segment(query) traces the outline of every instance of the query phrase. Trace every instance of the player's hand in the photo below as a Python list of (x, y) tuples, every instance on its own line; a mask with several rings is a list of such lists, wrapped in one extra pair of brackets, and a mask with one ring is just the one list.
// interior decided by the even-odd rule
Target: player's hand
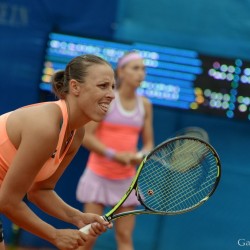
[(131, 160), (132, 153), (130, 152), (117, 152), (115, 156), (114, 155), (114, 160), (125, 166), (131, 164), (130, 162)]
[(77, 226), (79, 229), (89, 224), (91, 224), (91, 228), (89, 232), (92, 236), (98, 236), (104, 232), (106, 232), (107, 228), (112, 228), (113, 226), (113, 224), (106, 221), (99, 215), (91, 213), (81, 213), (77, 216), (79, 216)]
[(78, 247), (83, 246), (84, 246), (88, 238), (88, 236), (78, 230), (68, 229), (57, 229), (56, 232), (55, 238), (51, 243), (55, 245), (58, 249), (69, 250), (77, 249)]
[(130, 159), (130, 164), (135, 165), (139, 165), (142, 161), (144, 157), (145, 156), (141, 153), (140, 152), (133, 154)]

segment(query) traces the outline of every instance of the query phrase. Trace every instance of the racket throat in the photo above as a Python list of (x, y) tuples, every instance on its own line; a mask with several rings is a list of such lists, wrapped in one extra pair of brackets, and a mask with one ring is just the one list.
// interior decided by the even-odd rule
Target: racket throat
[(135, 215), (146, 214), (152, 214), (155, 212), (148, 210), (144, 210), (140, 209), (138, 210), (134, 210), (126, 212), (124, 212), (116, 214), (110, 215), (111, 216), (104, 215), (103, 218), (108, 221), (113, 221), (120, 218), (127, 216)]

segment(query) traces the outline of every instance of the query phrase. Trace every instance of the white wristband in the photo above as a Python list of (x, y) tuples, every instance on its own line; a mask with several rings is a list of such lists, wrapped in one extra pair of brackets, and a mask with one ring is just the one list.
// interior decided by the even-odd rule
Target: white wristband
[(111, 148), (107, 148), (105, 151), (104, 156), (105, 154), (106, 158), (111, 159), (113, 159), (116, 153), (116, 151), (115, 150)]

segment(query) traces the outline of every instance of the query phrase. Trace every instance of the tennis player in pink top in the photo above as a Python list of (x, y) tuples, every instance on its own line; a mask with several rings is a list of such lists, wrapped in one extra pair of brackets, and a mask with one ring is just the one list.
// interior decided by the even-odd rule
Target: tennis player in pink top
[[(120, 199), (128, 189), (135, 174), (137, 165), (142, 160), (141, 155), (153, 149), (152, 106), (148, 99), (138, 95), (136, 91), (145, 77), (145, 68), (142, 57), (137, 53), (133, 51), (125, 54), (118, 62), (117, 72), (117, 91), (115, 91), (115, 99), (112, 103), (104, 119), (100, 122), (91, 122), (86, 125), (86, 133), (83, 142), (83, 146), (90, 150), (90, 155), (84, 172), (79, 181), (76, 193), (78, 200), (84, 204), (84, 211), (96, 213), (102, 215), (105, 206), (114, 206)], [(132, 235), (135, 223), (135, 217), (131, 216), (117, 220), (114, 224), (118, 250), (133, 250)], [(130, 196), (123, 205), (120, 212), (129, 211), (139, 204), (135, 196)], [(92, 249), (96, 238), (93, 238), (93, 242), (89, 241), (83, 249)], [(138, 141), (140, 134), (142, 137), (143, 147), (138, 151)]]
[[(0, 116), (0, 213), (5, 215), (14, 223), (20, 227), (50, 242), (58, 249), (76, 249), (85, 244), (90, 237), (79, 231), (78, 228), (91, 223), (92, 227), (91, 232), (92, 236), (96, 236), (106, 231), (106, 228), (112, 226), (95, 214), (82, 212), (68, 205), (55, 193), (54, 188), (58, 180), (75, 155), (81, 145), (84, 135), (84, 125), (91, 121), (100, 122), (105, 116), (111, 102), (114, 98), (114, 72), (112, 68), (105, 60), (93, 55), (83, 55), (71, 60), (64, 71), (55, 72), (52, 82), (55, 94), (59, 97), (59, 101), (40, 103), (18, 109)], [(26, 194), (29, 200), (50, 215), (74, 225), (76, 229), (57, 229), (39, 218), (22, 200)], [(0, 250), (4, 249), (2, 226), (0, 222), (1, 229), (0, 242)]]

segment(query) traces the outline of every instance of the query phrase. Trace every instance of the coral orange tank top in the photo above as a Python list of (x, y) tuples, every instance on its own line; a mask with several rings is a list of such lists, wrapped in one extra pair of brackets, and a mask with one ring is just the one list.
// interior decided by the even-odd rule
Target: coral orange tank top
[[(63, 116), (63, 121), (61, 129), (57, 146), (55, 152), (46, 162), (42, 167), (35, 179), (34, 182), (42, 181), (47, 179), (52, 176), (57, 169), (64, 158), (73, 140), (75, 134), (75, 130), (72, 137), (72, 138), (68, 144), (63, 154), (59, 157), (63, 143), (64, 137), (66, 132), (68, 121), (68, 115), (66, 103), (63, 99), (58, 101), (53, 102), (49, 102), (57, 104), (60, 108)], [(6, 129), (6, 122), (11, 112), (5, 114), (0, 116), (0, 187), (8, 170), (11, 166), (12, 161), (14, 158), (17, 151), (16, 149), (9, 139)], [(22, 108), (27, 108), (31, 106), (39, 105), (43, 105), (43, 103), (39, 103), (26, 106)]]

